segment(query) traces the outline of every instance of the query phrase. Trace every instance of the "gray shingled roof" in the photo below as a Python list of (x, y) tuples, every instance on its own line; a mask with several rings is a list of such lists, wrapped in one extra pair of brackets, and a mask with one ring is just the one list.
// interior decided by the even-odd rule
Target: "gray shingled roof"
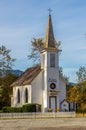
[(11, 87), (17, 86), (28, 85), (26, 84), (31, 84), (32, 80), (41, 72), (41, 67), (39, 66), (35, 66), (37, 67), (28, 68), (16, 81), (11, 84)]

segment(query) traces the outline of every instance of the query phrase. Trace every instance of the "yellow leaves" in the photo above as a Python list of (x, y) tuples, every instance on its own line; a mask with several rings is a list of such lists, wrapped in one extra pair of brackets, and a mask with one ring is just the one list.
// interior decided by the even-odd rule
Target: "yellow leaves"
[(72, 87), (69, 91), (69, 95), (70, 95), (68, 98), (70, 102), (78, 102), (80, 95), (79, 97), (79, 93), (78, 86), (76, 86)]
[(76, 102), (77, 103), (77, 107), (80, 107), (78, 109), (82, 110), (83, 112), (86, 111), (86, 81), (83, 82), (69, 89), (68, 96), (68, 101), (71, 102)]
[(86, 110), (86, 104), (82, 103), (81, 105), (82, 109)]

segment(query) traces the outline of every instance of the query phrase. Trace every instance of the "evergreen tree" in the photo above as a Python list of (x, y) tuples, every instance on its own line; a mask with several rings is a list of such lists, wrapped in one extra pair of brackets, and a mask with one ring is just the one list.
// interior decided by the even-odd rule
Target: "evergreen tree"
[[(8, 74), (4, 77), (1, 77), (0, 80), (0, 109), (4, 106), (10, 106), (11, 102), (11, 99), (12, 89), (10, 85), (15, 81), (18, 77), (12, 74)], [(3, 86), (1, 86), (2, 84), (2, 79), (3, 81)]]
[(10, 105), (10, 95), (11, 91), (10, 84), (14, 81), (12, 80), (16, 78), (16, 77), (12, 75), (7, 75), (8, 70), (12, 69), (13, 63), (15, 60), (16, 59), (13, 59), (10, 55), (11, 50), (7, 49), (6, 47), (2, 45), (1, 47), (0, 45), (0, 108), (4, 107), (2, 106), (6, 106)]

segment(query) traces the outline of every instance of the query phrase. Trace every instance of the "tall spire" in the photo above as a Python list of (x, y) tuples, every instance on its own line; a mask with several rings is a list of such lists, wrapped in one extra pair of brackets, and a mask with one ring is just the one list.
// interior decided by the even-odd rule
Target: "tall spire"
[(51, 14), (51, 10), (49, 8), (49, 13), (48, 22), (46, 34), (46, 40), (45, 47), (47, 48), (51, 47), (49, 48), (55, 48), (55, 41), (54, 36), (52, 23)]

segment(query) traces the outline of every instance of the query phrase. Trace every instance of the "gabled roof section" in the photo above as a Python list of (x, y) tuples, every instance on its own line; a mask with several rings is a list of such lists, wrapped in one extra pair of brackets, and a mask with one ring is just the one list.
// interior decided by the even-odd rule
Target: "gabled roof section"
[(39, 66), (35, 66), (37, 67), (33, 67), (26, 70), (16, 81), (11, 84), (11, 87), (18, 86), (31, 84), (31, 83), (36, 76), (41, 72), (41, 67)]
[(45, 48), (50, 48), (48, 47), (52, 48), (55, 48), (55, 42), (53, 30), (52, 22), (51, 15), (49, 13), (48, 22), (46, 34), (46, 39)]
[(63, 104), (64, 102), (68, 103), (66, 99), (65, 99), (59, 104)]

